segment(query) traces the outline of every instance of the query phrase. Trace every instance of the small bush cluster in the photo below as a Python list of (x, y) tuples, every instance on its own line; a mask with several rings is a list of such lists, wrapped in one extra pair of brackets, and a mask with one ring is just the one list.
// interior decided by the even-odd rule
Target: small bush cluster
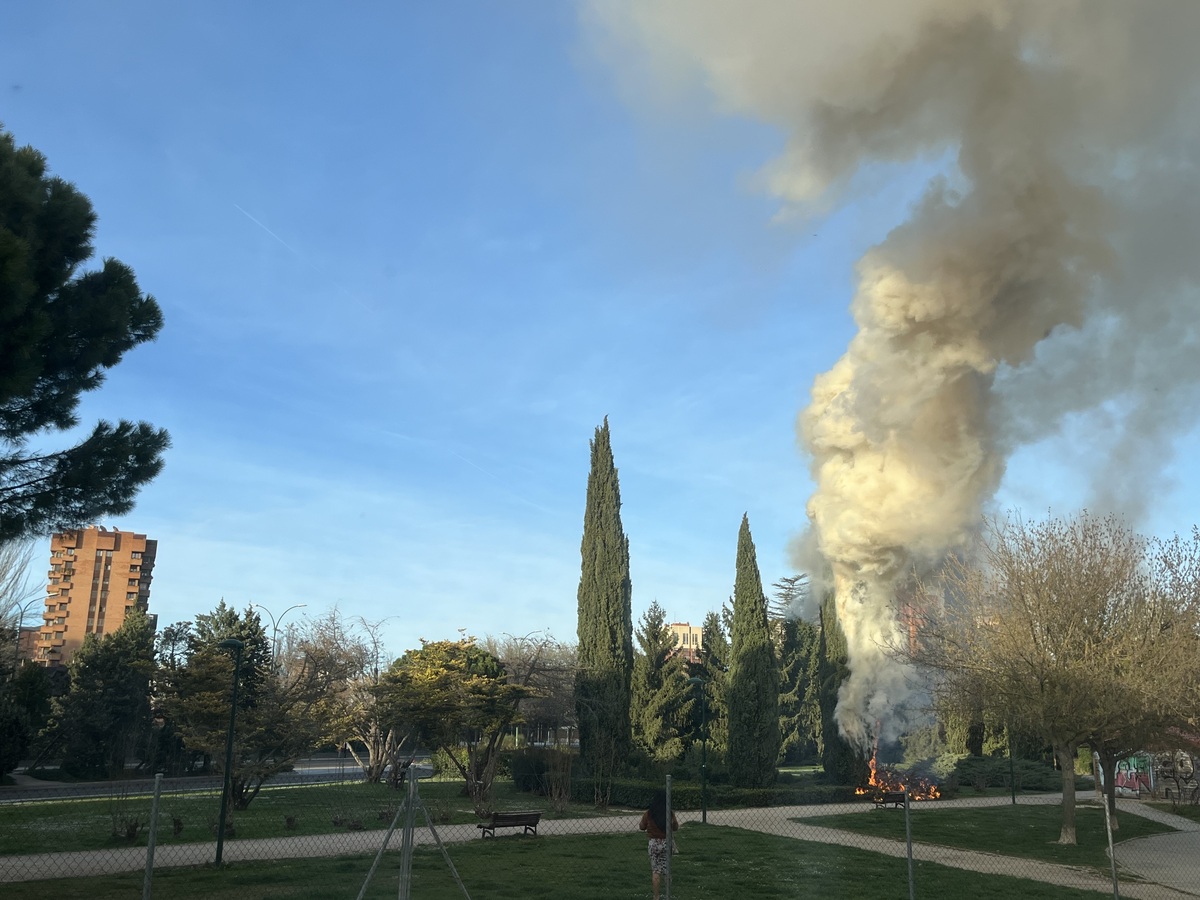
[[(823, 785), (794, 786), (783, 784), (762, 788), (737, 788), (727, 785), (708, 784), (707, 789), (707, 805), (710, 809), (756, 807), (771, 807), (849, 802), (855, 799), (854, 788), (845, 786)], [(637, 809), (647, 807), (655, 793), (663, 787), (663, 782), (615, 778), (612, 784), (611, 805)], [(697, 810), (701, 808), (701, 784), (694, 782), (672, 782), (672, 807), (679, 810)], [(577, 779), (572, 782), (572, 801), (579, 804), (592, 805), (594, 798), (594, 786), (590, 779)]]
[[(1012, 788), (1014, 776), (1017, 790), (1039, 792), (1053, 792), (1061, 790), (1062, 782), (1061, 773), (1051, 766), (1039, 761), (1023, 759), (1010, 760), (1004, 756), (967, 756), (952, 754), (943, 754), (934, 764), (933, 771), (940, 783), (944, 794), (951, 794), (965, 790), (985, 791), (990, 788)], [(1076, 788), (1086, 788), (1090, 783), (1085, 777), (1075, 776)]]

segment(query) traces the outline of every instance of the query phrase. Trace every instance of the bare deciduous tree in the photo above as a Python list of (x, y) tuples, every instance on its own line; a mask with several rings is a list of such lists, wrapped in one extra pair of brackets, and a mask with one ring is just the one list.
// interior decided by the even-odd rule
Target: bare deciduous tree
[(410, 735), (401, 723), (385, 723), (380, 711), (379, 690), (382, 676), (390, 663), (381, 636), (383, 620), (371, 622), (361, 616), (347, 623), (336, 608), (310, 624), (308, 640), (328, 646), (343, 660), (346, 667), (346, 676), (328, 701), (328, 738), (350, 755), (361, 769), (367, 782), (378, 784), (388, 772), (397, 781), (403, 769), (403, 755), (410, 742)]
[(507, 633), (498, 637), (489, 635), (482, 643), (482, 647), (502, 661), (510, 682), (528, 689), (528, 694), (520, 703), (521, 716), (527, 732), (532, 732), (536, 741), (539, 733), (553, 733), (556, 741), (561, 728), (575, 726), (574, 680), (577, 666), (575, 645), (560, 642), (547, 631), (535, 631), (518, 637)]
[(1074, 757), (1083, 744), (1107, 748), (1110, 803), (1114, 761), (1134, 743), (1150, 741), (1188, 713), (1200, 672), (1200, 656), (1197, 652), (1199, 536), (1167, 543), (1146, 541), (1115, 519), (1083, 515), (1030, 525), (1015, 518), (989, 521), (972, 552), (949, 559), (936, 580), (924, 585), (925, 614), (920, 645), (909, 650), (916, 663), (931, 671), (939, 700), (963, 707), (982, 702), (995, 718), (1040, 734), (1053, 747), (1062, 769), (1063, 795), (1060, 843), (1075, 844)]

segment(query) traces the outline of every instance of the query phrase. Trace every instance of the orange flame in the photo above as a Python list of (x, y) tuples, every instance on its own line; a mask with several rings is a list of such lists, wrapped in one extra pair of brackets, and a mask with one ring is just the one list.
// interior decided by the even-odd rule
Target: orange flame
[(900, 773), (886, 767), (878, 767), (874, 752), (869, 762), (870, 777), (866, 785), (856, 788), (856, 794), (860, 796), (870, 794), (877, 799), (887, 792), (901, 792), (907, 789), (910, 800), (917, 801), (931, 800), (940, 798), (940, 791), (937, 785), (921, 776), (910, 773)]

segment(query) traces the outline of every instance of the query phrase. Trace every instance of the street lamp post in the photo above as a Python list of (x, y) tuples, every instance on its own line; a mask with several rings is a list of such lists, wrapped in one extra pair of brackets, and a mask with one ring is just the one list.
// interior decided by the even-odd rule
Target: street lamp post
[(37, 603), (45, 603), (45, 598), (37, 596), (22, 604), (18, 601), (13, 603), (12, 608), (17, 610), (14, 625), (15, 635), (13, 665), (13, 676), (15, 677), (17, 670), (20, 666), (20, 647), (23, 624), (28, 614), (29, 609)]
[(707, 708), (706, 695), (704, 691), (704, 685), (708, 682), (697, 676), (688, 679), (689, 683), (697, 686), (701, 704), (701, 729), (702, 753), (700, 770), (701, 780), (702, 825), (707, 823), (707, 795), (706, 791), (707, 783), (707, 720), (706, 716)]
[(263, 611), (270, 617), (272, 625), (272, 660), (273, 662), (277, 654), (277, 636), (279, 627), (288, 613), (293, 610), (307, 607), (304, 603), (292, 605), (286, 609), (276, 618), (267, 607), (257, 603), (251, 605)]
[(226, 832), (229, 797), (231, 790), (231, 775), (236, 718), (238, 685), (244, 645), (242, 641), (235, 639), (227, 639), (217, 643), (220, 648), (234, 651), (234, 665), (232, 683), (229, 726), (227, 736), (222, 796), (220, 807), (220, 815), (217, 828), (217, 840), (215, 864), (219, 867), (222, 862), (224, 837)]

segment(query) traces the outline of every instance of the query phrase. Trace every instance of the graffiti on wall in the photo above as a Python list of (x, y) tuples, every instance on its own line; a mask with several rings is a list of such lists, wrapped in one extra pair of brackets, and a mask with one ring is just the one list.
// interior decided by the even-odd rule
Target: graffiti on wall
[(1197, 781), (1197, 759), (1185, 751), (1159, 753), (1156, 759), (1156, 772), (1159, 789), (1163, 798), (1170, 800), (1174, 803), (1181, 802), (1196, 803), (1200, 797), (1200, 785)]
[(1132, 797), (1138, 797), (1144, 792), (1148, 795), (1153, 789), (1152, 762), (1150, 755), (1139, 754), (1117, 762), (1115, 777), (1115, 788), (1117, 796)]

